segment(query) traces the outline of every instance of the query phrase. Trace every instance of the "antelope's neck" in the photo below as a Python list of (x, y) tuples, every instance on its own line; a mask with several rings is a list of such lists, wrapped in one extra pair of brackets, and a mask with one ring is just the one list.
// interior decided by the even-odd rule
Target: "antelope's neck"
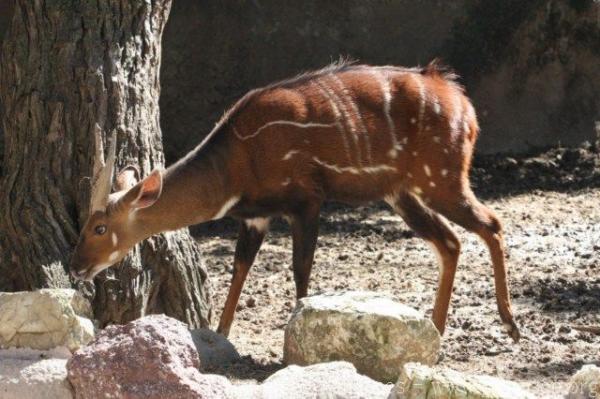
[(166, 231), (174, 230), (222, 217), (221, 213), (223, 205), (235, 197), (229, 174), (229, 169), (225, 163), (225, 159), (217, 154), (207, 154), (205, 158), (200, 154), (192, 154), (168, 168), (163, 175), (163, 185), (162, 192), (157, 202), (150, 207), (138, 210), (135, 216), (147, 236)]

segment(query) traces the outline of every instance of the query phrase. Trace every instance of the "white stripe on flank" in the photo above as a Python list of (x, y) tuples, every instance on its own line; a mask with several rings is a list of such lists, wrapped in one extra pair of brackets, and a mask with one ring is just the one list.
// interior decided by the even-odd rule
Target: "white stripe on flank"
[(344, 103), (333, 89), (323, 83), (321, 83), (323, 86), (331, 96), (334, 103), (339, 105), (339, 111), (341, 112), (342, 120), (347, 126), (355, 148), (356, 150), (356, 159), (358, 164), (361, 164), (361, 155), (360, 146), (358, 142), (358, 137), (356, 133), (356, 127)]
[(240, 197), (238, 196), (233, 196), (224, 203), (220, 209), (220, 210), (215, 213), (215, 214), (211, 219), (211, 220), (215, 220), (220, 219), (225, 216), (228, 211), (239, 201)]
[(267, 123), (259, 128), (253, 133), (247, 136), (241, 136), (235, 127), (234, 127), (233, 131), (237, 138), (243, 141), (247, 140), (256, 136), (262, 132), (262, 130), (275, 125), (285, 125), (292, 126), (300, 128), (316, 128), (318, 127), (323, 128), (327, 128), (334, 127), (336, 123), (329, 123), (331, 124), (309, 122), (305, 123), (287, 120), (275, 120)]
[(337, 173), (349, 173), (357, 175), (362, 173), (371, 174), (379, 173), (384, 172), (397, 172), (397, 168), (384, 164), (380, 165), (376, 165), (363, 167), (359, 168), (355, 167), (342, 167), (334, 164), (330, 164), (317, 158), (318, 157), (313, 157), (313, 161), (320, 165)]
[(285, 154), (285, 156), (281, 159), (285, 161), (286, 161), (290, 159), (295, 155), (301, 152), (297, 150), (290, 150), (289, 152)]
[(352, 162), (350, 154), (350, 148), (345, 128), (340, 121), (343, 117), (342, 113), (337, 105), (335, 100), (335, 96), (327, 85), (316, 80), (315, 83), (319, 91), (328, 101), (335, 117), (335, 122), (339, 132), (342, 137), (344, 148), (348, 162)]
[(347, 89), (341, 80), (337, 75), (332, 74), (332, 79), (337, 83), (341, 90), (341, 91), (352, 110), (357, 119), (358, 130), (359, 130), (363, 139), (365, 146), (366, 160), (369, 165), (371, 162), (371, 146), (367, 129), (364, 123), (362, 116), (358, 107), (356, 103), (352, 98)]
[[(352, 139), (356, 149), (356, 157), (358, 165), (362, 164), (362, 158), (360, 145), (359, 138), (357, 132), (357, 128), (355, 123), (350, 112), (349, 111), (345, 102), (333, 89), (331, 93), (335, 96), (337, 105), (338, 103), (343, 115), (343, 119), (346, 123), (351, 134)], [(331, 77), (334, 83), (336, 84), (335, 75), (331, 74), (329, 76)], [(345, 95), (343, 85), (340, 89), (341, 91), (341, 95)]]
[(397, 142), (395, 124), (391, 116), (391, 101), (392, 97), (390, 83), (388, 75), (382, 76), (382, 71), (376, 71), (371, 74), (378, 82), (381, 87), (383, 95), (383, 107), (384, 113), (388, 127), (388, 132), (390, 136), (392, 147), (388, 152), (388, 156), (393, 159), (397, 157), (398, 151), (402, 151), (403, 147)]

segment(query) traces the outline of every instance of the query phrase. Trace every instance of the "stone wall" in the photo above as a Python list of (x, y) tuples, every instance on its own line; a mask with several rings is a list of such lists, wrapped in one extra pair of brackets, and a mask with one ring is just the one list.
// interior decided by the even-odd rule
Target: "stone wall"
[[(509, 0), (498, 2), (479, 0), (387, 0), (369, 1), (347, 0), (283, 2), (277, 0), (219, 1), (174, 0), (171, 16), (165, 33), (162, 74), (161, 119), (168, 158), (172, 161), (196, 145), (231, 104), (249, 89), (307, 70), (321, 67), (341, 56), (348, 56), (367, 63), (381, 64), (422, 65), (439, 56), (458, 71), (478, 110), (482, 131), (478, 151), (488, 153), (508, 151), (524, 152), (535, 146), (575, 145), (585, 140), (595, 141), (600, 122), (600, 44), (600, 3), (589, 0)], [(0, 35), (4, 32), (8, 20), (10, 0), (0, 1)]]

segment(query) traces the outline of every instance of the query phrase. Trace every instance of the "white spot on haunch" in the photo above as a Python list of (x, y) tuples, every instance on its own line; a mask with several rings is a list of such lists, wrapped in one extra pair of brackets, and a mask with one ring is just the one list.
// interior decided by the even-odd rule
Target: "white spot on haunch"
[(222, 206), (214, 215), (211, 219), (211, 220), (215, 220), (220, 219), (225, 216), (230, 209), (239, 201), (240, 197), (238, 196), (233, 196), (225, 202)]
[(291, 180), (290, 178), (286, 178), (281, 184), (282, 186), (286, 186), (290, 184)]
[(413, 117), (410, 119), (410, 123), (412, 124), (416, 124), (417, 120), (417, 119)]
[(407, 176), (410, 178), (414, 177), (413, 176), (411, 172), (407, 172)]
[(299, 153), (301, 151), (295, 150), (290, 150), (290, 151), (286, 153), (282, 160), (286, 161), (292, 158), (294, 155)]
[(426, 125), (425, 127), (425, 131), (429, 131), (431, 128), (431, 126), (430, 125)]
[(430, 180), (429, 185), (430, 187), (435, 188), (436, 186), (435, 182), (431, 181)]
[(426, 164), (424, 164), (423, 167), (425, 174), (429, 177), (431, 177), (431, 171), (430, 167)]
[(423, 193), (422, 189), (418, 186), (414, 186), (411, 191), (417, 195), (421, 195)]
[(437, 143), (440, 143), (441, 142), (441, 138), (438, 136), (433, 136), (433, 141)]
[(268, 218), (251, 218), (253, 219), (249, 219), (245, 220), (246, 225), (249, 229), (250, 228), (254, 229), (259, 232), (264, 232), (268, 229), (270, 221), (270, 219)]
[(334, 127), (337, 125), (334, 123), (327, 124), (323, 123), (318, 123), (312, 122), (302, 123), (294, 121), (284, 120), (275, 120), (267, 123), (259, 128), (253, 133), (247, 136), (241, 136), (235, 127), (233, 128), (234, 133), (238, 139), (244, 141), (257, 136), (264, 130), (272, 126), (280, 125), (284, 125), (296, 127), (301, 128), (329, 128)]
[(442, 169), (441, 172), (441, 174), (443, 177), (447, 176), (448, 172), (448, 170), (446, 169)]
[(418, 152), (417, 151), (413, 151), (412, 154), (414, 156), (418, 156)]
[(111, 238), (112, 244), (115, 248), (116, 247), (118, 243), (118, 239), (117, 234), (113, 232), (111, 235)]

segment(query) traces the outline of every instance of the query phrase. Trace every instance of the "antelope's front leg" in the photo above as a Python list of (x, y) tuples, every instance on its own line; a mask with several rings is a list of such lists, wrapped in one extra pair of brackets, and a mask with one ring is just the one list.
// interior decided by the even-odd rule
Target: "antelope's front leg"
[(262, 244), (268, 227), (268, 220), (261, 219), (260, 224), (254, 220), (244, 221), (241, 223), (234, 257), (234, 268), (230, 288), (228, 294), (220, 320), (217, 332), (227, 337), (228, 336), (242, 288), (250, 268), (254, 262), (256, 255)]

